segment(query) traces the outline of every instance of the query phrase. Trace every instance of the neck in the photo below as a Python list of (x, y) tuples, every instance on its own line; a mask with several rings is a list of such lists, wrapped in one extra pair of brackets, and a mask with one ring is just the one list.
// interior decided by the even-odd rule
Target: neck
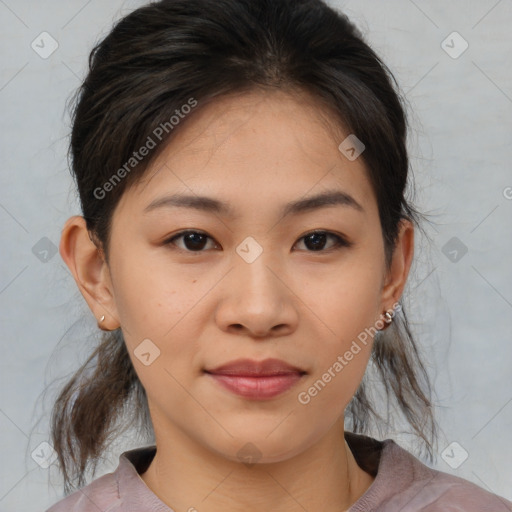
[(294, 457), (279, 462), (246, 464), (229, 460), (200, 446), (181, 432), (168, 433), (160, 436), (155, 432), (157, 451), (147, 471), (141, 475), (142, 480), (161, 501), (174, 510), (209, 512), (248, 512), (266, 510), (282, 512), (302, 512), (306, 510), (322, 510), (326, 512), (345, 512), (368, 488), (375, 479), (358, 466), (350, 449), (344, 438), (343, 423), (340, 419), (320, 441)]

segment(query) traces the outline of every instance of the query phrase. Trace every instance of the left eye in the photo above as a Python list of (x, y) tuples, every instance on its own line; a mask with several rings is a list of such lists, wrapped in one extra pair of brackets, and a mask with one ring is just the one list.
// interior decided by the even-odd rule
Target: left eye
[[(338, 249), (344, 247), (350, 247), (352, 244), (342, 237), (333, 233), (326, 231), (314, 231), (300, 238), (299, 241), (304, 240), (305, 245), (311, 250), (307, 252), (326, 252), (332, 249)], [(214, 240), (204, 233), (197, 231), (189, 230), (177, 234), (163, 243), (166, 245), (171, 244), (178, 245), (174, 242), (179, 239), (183, 239), (184, 247), (178, 247), (188, 252), (202, 252), (205, 247), (207, 239)], [(329, 248), (325, 249), (326, 240), (330, 238), (336, 242)]]
[[(309, 243), (313, 251), (318, 251), (322, 252), (325, 242), (329, 237), (335, 240), (335, 244), (329, 248), (332, 249), (338, 249), (344, 247), (348, 247), (352, 245), (352, 244), (342, 237), (333, 233), (325, 231), (315, 231), (304, 236), (299, 240), (304, 240), (305, 244)], [(327, 253), (327, 250), (323, 251)]]

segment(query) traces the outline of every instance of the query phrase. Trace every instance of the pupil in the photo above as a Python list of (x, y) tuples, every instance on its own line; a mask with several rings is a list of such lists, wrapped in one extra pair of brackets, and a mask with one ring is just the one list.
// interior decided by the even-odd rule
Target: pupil
[[(185, 236), (185, 243), (188, 249), (200, 249), (204, 247), (204, 235), (203, 235), (199, 233), (190, 233), (186, 235)], [(191, 242), (191, 247), (189, 242)], [(200, 239), (203, 238), (203, 240)]]
[[(313, 241), (313, 250), (318, 250), (325, 242), (326, 234), (316, 233), (313, 234), (306, 238), (306, 243), (309, 239), (309, 241)], [(319, 236), (320, 240), (317, 240)]]

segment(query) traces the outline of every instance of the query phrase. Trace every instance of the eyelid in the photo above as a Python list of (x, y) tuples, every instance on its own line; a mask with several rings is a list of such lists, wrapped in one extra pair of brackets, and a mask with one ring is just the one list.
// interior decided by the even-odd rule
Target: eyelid
[[(197, 229), (189, 228), (176, 233), (170, 237), (165, 239), (162, 243), (164, 245), (175, 245), (174, 240), (178, 239), (186, 235), (191, 233), (203, 235), (207, 238), (215, 242), (216, 245), (220, 245), (216, 240), (205, 232), (201, 230)], [(197, 251), (192, 251), (180, 248), (176, 246), (176, 250), (177, 250), (191, 254), (199, 254), (205, 252), (205, 250)]]
[[(316, 230), (309, 231), (299, 237), (295, 243), (294, 246), (305, 238), (314, 234), (324, 234), (335, 239), (335, 243), (331, 248), (317, 251), (301, 251), (314, 254), (331, 253), (331, 252), (352, 247), (354, 243), (348, 240), (346, 236), (326, 229), (314, 229)], [(174, 245), (174, 240), (178, 239), (188, 234), (193, 233), (203, 235), (217, 244), (215, 245), (220, 245), (216, 240), (205, 232), (199, 229), (189, 228), (176, 233), (162, 242), (163, 245)], [(205, 250), (193, 251), (176, 247), (177, 250), (188, 253), (201, 254), (199, 253), (207, 252)]]
[(321, 254), (323, 253), (326, 254), (346, 248), (353, 247), (353, 242), (349, 241), (346, 236), (326, 229), (315, 229), (307, 232), (298, 238), (294, 245), (294, 247), (301, 241), (307, 237), (316, 234), (321, 234), (325, 235), (334, 239), (335, 241), (334, 245), (328, 249), (316, 251), (301, 251), (304, 252), (314, 254), (316, 253)]

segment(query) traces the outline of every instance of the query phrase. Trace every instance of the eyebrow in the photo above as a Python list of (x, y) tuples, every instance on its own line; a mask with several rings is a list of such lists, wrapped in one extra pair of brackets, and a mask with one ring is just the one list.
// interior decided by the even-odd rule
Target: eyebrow
[[(158, 198), (151, 202), (144, 210), (145, 213), (164, 207), (168, 208), (177, 207), (194, 209), (210, 213), (215, 213), (230, 218), (234, 218), (235, 216), (233, 209), (229, 204), (210, 197), (194, 195), (173, 194), (173, 195)], [(283, 206), (281, 213), (282, 217), (299, 214), (331, 206), (341, 205), (351, 207), (360, 212), (364, 212), (363, 208), (352, 196), (345, 192), (338, 190), (327, 191), (311, 197), (294, 201)]]

